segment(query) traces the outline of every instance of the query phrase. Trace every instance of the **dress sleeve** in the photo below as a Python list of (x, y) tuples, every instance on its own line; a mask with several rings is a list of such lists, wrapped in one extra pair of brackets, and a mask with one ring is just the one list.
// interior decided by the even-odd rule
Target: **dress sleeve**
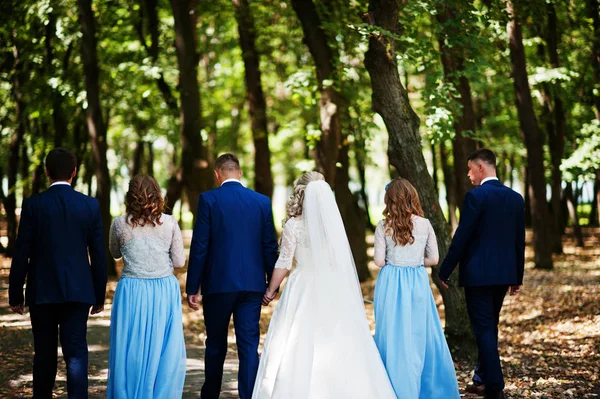
[(174, 267), (184, 267), (186, 259), (185, 254), (183, 242), (182, 233), (177, 222), (173, 216), (172, 218), (172, 225), (173, 223), (172, 232), (172, 236), (170, 250), (170, 257)]
[(122, 258), (120, 242), (118, 235), (118, 228), (119, 218), (115, 218), (112, 222), (110, 229), (109, 238), (109, 249), (112, 256), (116, 259)]
[(384, 222), (383, 220), (378, 223), (375, 231), (374, 238), (374, 261), (378, 264), (385, 263), (386, 251), (386, 237), (385, 239), (386, 234), (385, 229)]
[(292, 267), (294, 254), (296, 249), (297, 241), (296, 229), (297, 223), (294, 219), (290, 219), (285, 225), (282, 235), (281, 245), (279, 257), (274, 267), (280, 269), (285, 269), (290, 270)]
[(425, 250), (425, 254), (426, 258), (431, 260), (435, 263), (439, 262), (439, 253), (436, 236), (433, 228), (430, 221), (427, 219), (428, 229), (428, 233), (426, 245)]

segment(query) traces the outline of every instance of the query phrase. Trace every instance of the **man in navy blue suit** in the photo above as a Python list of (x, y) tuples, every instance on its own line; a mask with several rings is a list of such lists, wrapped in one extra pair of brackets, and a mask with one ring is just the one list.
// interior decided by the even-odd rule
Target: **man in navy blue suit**
[[(33, 398), (51, 398), (57, 370), (57, 342), (59, 338), (67, 368), (67, 382), (68, 398), (88, 398), (88, 350), (86, 338), (88, 313), (92, 307), (92, 314), (102, 312), (107, 280), (107, 269), (102, 220), (98, 201), (75, 191), (70, 185), (77, 172), (75, 155), (67, 149), (57, 148), (50, 151), (45, 160), (46, 173), (52, 185), (47, 191), (23, 200), (18, 236), (10, 272), (9, 303), (13, 311), (23, 315), (24, 306), (29, 306), (34, 341)], [(27, 278), (26, 291), (23, 296), (23, 286)]]
[(447, 288), (448, 280), (455, 267), (459, 263), (459, 286), (464, 287), (468, 313), (477, 342), (479, 355), (479, 361), (473, 377), (474, 384), (466, 390), (484, 395), (488, 398), (504, 398), (503, 390), (504, 383), (498, 350), (498, 329), (499, 315), (506, 292), (510, 291), (511, 296), (517, 294), (521, 288), (524, 271), (525, 232), (524, 219), (524, 202), (522, 196), (499, 182), (496, 176), (496, 157), (490, 149), (480, 149), (471, 154), (468, 160), (468, 175), (473, 185), (477, 186), (465, 195), (460, 217), (460, 221), (447, 255), (440, 267), (439, 277), (442, 285)]
[(271, 202), (269, 198), (244, 187), (240, 182), (242, 173), (238, 159), (233, 154), (224, 154), (216, 160), (214, 173), (219, 188), (200, 194), (198, 201), (198, 208), (191, 246), (186, 286), (189, 307), (198, 311), (201, 295), (207, 336), (205, 358), (205, 380), (201, 392), (201, 399), (219, 398), (222, 382), (223, 366), (227, 350), (227, 339), (230, 320), (233, 314), (239, 360), (238, 390), (241, 399), (251, 399), (259, 362), (258, 351), (260, 336), (259, 324), (262, 299), (278, 256), (278, 248), (273, 221)]

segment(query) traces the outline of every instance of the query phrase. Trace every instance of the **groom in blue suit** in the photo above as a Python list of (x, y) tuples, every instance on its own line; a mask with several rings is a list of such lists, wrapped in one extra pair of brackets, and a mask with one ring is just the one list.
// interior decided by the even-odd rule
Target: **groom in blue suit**
[(490, 399), (504, 398), (503, 390), (504, 383), (498, 350), (498, 325), (500, 312), (506, 292), (510, 290), (511, 295), (517, 294), (522, 284), (524, 269), (525, 234), (524, 217), (524, 202), (522, 196), (501, 183), (496, 176), (496, 157), (490, 149), (479, 149), (468, 157), (469, 177), (473, 185), (477, 187), (466, 193), (462, 206), (459, 225), (456, 231), (447, 255), (440, 267), (439, 277), (442, 285), (447, 288), (448, 280), (456, 265), (460, 263), (459, 286), (464, 287), (468, 313), (478, 346), (479, 362), (473, 378), (474, 384), (467, 391), (483, 394)]
[(205, 380), (201, 392), (201, 399), (215, 399), (219, 397), (221, 388), (224, 362), (227, 350), (227, 339), (230, 320), (233, 314), (239, 360), (238, 390), (241, 399), (251, 399), (259, 362), (258, 351), (260, 336), (259, 321), (263, 296), (278, 256), (278, 246), (273, 223), (272, 206), (269, 198), (244, 187), (240, 181), (242, 173), (238, 159), (233, 154), (224, 154), (216, 160), (214, 174), (219, 187), (201, 194), (198, 199), (198, 208), (191, 246), (186, 286), (189, 307), (198, 311), (201, 297), (207, 336), (205, 358)]
[[(88, 397), (88, 350), (86, 338), (88, 313), (96, 314), (102, 311), (107, 280), (107, 267), (102, 220), (98, 201), (74, 190), (70, 185), (77, 172), (75, 154), (64, 148), (55, 148), (49, 152), (45, 160), (46, 173), (51, 183), (50, 188), (44, 192), (23, 200), (19, 230), (10, 272), (9, 303), (13, 311), (23, 315), (25, 305), (29, 307), (34, 341), (33, 398), (51, 398), (57, 370), (57, 341), (60, 340), (63, 354), (67, 367), (67, 388), (69, 398), (83, 399)], [(25, 297), (22, 289), (27, 279)]]

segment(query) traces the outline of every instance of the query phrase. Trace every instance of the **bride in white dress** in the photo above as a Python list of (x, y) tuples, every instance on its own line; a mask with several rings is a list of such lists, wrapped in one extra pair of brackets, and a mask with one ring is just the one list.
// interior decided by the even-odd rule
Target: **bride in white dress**
[(265, 341), (252, 398), (257, 399), (364, 399), (368, 398), (395, 399), (395, 394), (369, 329), (354, 262), (341, 217), (332, 191), (319, 172), (308, 172), (296, 182), (293, 195), (288, 203), (288, 219), (283, 230), (280, 256), (265, 296), (265, 305), (275, 297), (277, 288), (295, 261), (295, 266), (273, 314)]

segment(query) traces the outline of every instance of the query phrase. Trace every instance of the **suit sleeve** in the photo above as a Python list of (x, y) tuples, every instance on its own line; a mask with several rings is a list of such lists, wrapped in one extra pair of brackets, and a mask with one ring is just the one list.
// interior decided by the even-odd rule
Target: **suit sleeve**
[(10, 306), (23, 305), (24, 301), (23, 287), (27, 276), (30, 256), (33, 244), (33, 216), (28, 200), (24, 199), (22, 205), (20, 222), (9, 277), (9, 302)]
[(270, 281), (273, 271), (273, 270), (278, 258), (278, 245), (273, 219), (271, 200), (267, 201), (266, 209), (264, 213), (265, 218), (262, 242), (263, 250), (264, 267), (267, 277), (267, 281)]
[(525, 233), (524, 210), (524, 204), (522, 198), (520, 200), (521, 206), (517, 214), (516, 227), (516, 239), (515, 243), (517, 272), (518, 280), (518, 285), (522, 285), (524, 273), (525, 253)]
[(471, 191), (466, 193), (463, 203), (459, 225), (455, 233), (447, 254), (440, 268), (439, 278), (443, 281), (447, 281), (462, 257), (465, 249), (470, 241), (476, 228), (479, 217), (479, 211), (476, 200), (475, 194)]
[(205, 266), (210, 240), (210, 209), (209, 204), (205, 201), (204, 197), (201, 193), (198, 199), (198, 207), (194, 229), (191, 243), (186, 284), (186, 292), (189, 296), (198, 294), (200, 289), (203, 271)]
[(107, 280), (107, 253), (105, 245), (104, 232), (102, 220), (102, 215), (96, 200), (95, 201), (95, 205), (92, 224), (88, 238), (88, 248), (91, 266), (96, 301), (96, 305), (103, 305), (105, 299)]

